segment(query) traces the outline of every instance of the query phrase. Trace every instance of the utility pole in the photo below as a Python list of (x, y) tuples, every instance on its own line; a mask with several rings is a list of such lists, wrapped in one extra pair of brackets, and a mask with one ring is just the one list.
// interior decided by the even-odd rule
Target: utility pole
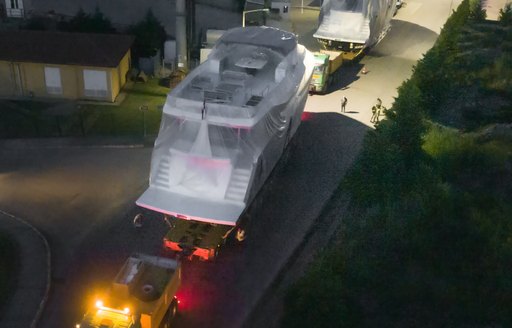
[(187, 52), (188, 54), (187, 35), (186, 10), (186, 0), (176, 0), (176, 36), (177, 58), (177, 68), (188, 72), (188, 59)]

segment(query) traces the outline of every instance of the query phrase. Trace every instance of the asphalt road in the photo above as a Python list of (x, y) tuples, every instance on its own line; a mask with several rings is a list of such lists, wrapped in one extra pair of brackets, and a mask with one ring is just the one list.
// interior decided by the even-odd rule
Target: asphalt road
[[(0, 152), (0, 207), (4, 210), (26, 219), (41, 231), (49, 241), (53, 255), (52, 292), (41, 326), (52, 327), (70, 326), (61, 324), (62, 317), (70, 310), (66, 303), (70, 302), (65, 293), (72, 289), (68, 282), (72, 277), (73, 269), (83, 270), (86, 265), (78, 255), (78, 251), (107, 227), (112, 226), (129, 226), (123, 221), (119, 221), (133, 206), (134, 199), (144, 190), (149, 170), (149, 161), (151, 149), (145, 148), (121, 149), (117, 148), (75, 147), (53, 143), (45, 139), (34, 142), (1, 142)], [(117, 236), (115, 232), (106, 239)]]
[(280, 162), (250, 209), (251, 223), (247, 229), (249, 237), (241, 244), (233, 242), (227, 245), (215, 263), (188, 263), (183, 270), (184, 285), (180, 294), (183, 306), (177, 327), (241, 327), (253, 307), (267, 290), (314, 224), (320, 212), (358, 152), (363, 137), (367, 130), (366, 126), (336, 113), (312, 114), (303, 122), (293, 140), (288, 159)]
[[(1, 148), (2, 159), (0, 182), (0, 207), (28, 219), (48, 237), (55, 258), (52, 293), (40, 327), (71, 327), (80, 317), (86, 301), (92, 297), (94, 291), (101, 291), (115, 275), (124, 260), (131, 252), (140, 251), (162, 255), (161, 240), (167, 228), (157, 215), (152, 215), (140, 231), (134, 229), (130, 221), (139, 210), (132, 203), (144, 189), (149, 168), (150, 148), (119, 149), (113, 148), (42, 148), (39, 144)], [(247, 238), (242, 244), (228, 243), (215, 263), (193, 262), (184, 264), (183, 287), (180, 293), (182, 311), (176, 327), (239, 327), (303, 238), (357, 152), (367, 127), (334, 112), (307, 116), (293, 140), (287, 161), (280, 163), (249, 211), (252, 217)]]

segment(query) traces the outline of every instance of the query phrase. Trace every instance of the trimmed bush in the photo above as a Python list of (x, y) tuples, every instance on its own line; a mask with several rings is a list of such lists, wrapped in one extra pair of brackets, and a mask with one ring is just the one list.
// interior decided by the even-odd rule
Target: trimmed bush
[[(286, 299), (284, 327), (299, 326), (366, 327), (507, 327), (512, 325), (512, 277), (508, 271), (512, 260), (512, 147), (510, 139), (492, 132), (492, 125), (479, 132), (484, 125), (499, 119), (509, 124), (510, 94), (507, 90), (506, 61), (511, 52), (498, 41), (500, 51), (493, 57), (478, 59), (478, 50), (465, 42), (476, 36), (486, 45), (509, 37), (507, 33), (489, 25), (473, 25), (482, 17), (473, 3), (464, 0), (447, 22), (436, 44), (416, 66), (412, 78), (399, 88), (398, 97), (382, 122), (365, 137), (363, 148), (341, 187), (352, 195), (350, 208), (343, 218), (339, 244), (315, 262), (306, 276), (291, 288)], [(470, 133), (427, 121), (443, 116), (458, 120), (455, 125), (472, 128), (475, 132)], [(488, 86), (502, 85), (500, 94)], [(327, 309), (338, 312), (339, 318), (323, 311)], [(499, 105), (498, 110), (485, 104)]]
[(13, 291), (12, 285), (13, 286), (17, 275), (18, 269), (18, 250), (17, 246), (13, 240), (6, 234), (0, 231), (0, 313), (2, 308), (10, 298)]

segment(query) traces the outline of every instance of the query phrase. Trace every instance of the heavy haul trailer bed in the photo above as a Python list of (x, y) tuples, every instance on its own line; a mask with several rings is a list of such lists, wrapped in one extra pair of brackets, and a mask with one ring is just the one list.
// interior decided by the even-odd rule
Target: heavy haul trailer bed
[(228, 236), (235, 227), (233, 226), (214, 224), (190, 220), (178, 219), (172, 216), (165, 216), (170, 228), (168, 232), (163, 239), (163, 243), (165, 248), (187, 257), (197, 257), (203, 260), (211, 260), (217, 256), (219, 248), (225, 241)]

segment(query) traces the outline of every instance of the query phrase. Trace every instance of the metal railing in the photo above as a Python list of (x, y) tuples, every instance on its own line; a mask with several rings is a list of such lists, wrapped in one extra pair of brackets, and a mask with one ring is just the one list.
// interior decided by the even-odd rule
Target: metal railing
[(8, 8), (6, 8), (6, 13), (7, 17), (19, 18), (23, 18), (24, 16), (24, 9)]

